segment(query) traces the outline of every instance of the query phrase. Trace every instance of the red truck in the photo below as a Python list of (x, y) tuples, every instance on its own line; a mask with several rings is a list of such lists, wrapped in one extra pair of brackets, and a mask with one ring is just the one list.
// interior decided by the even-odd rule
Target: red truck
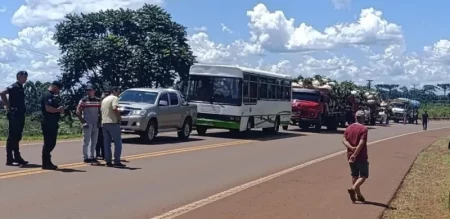
[(326, 126), (328, 130), (333, 131), (337, 130), (338, 126), (345, 127), (347, 121), (350, 125), (354, 120), (354, 113), (356, 110), (354, 109), (358, 107), (353, 97), (343, 100), (332, 100), (328, 92), (324, 90), (304, 88), (292, 88), (292, 108), (291, 121), (293, 125), (297, 125), (302, 129), (308, 129), (313, 125), (315, 131), (320, 132), (323, 126)]

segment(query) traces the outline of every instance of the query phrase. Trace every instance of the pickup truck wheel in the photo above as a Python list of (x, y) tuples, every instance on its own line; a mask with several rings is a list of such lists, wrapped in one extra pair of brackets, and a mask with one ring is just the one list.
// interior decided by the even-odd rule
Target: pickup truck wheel
[(157, 134), (157, 126), (155, 121), (153, 120), (151, 120), (148, 124), (148, 125), (144, 133), (141, 134), (141, 138), (146, 142), (149, 143), (153, 142), (153, 141)]
[(207, 127), (201, 126), (196, 126), (196, 128), (198, 135), (203, 136), (205, 135), (207, 131)]
[(178, 131), (178, 138), (181, 140), (185, 140), (189, 138), (192, 128), (192, 123), (190, 119), (188, 118), (186, 118), (182, 127), (180, 131)]

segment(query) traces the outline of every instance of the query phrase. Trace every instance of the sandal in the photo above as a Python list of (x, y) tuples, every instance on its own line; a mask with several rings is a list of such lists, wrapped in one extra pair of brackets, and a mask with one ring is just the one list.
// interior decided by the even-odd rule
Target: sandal
[(348, 192), (350, 196), (351, 201), (354, 202), (356, 201), (355, 193), (356, 193), (354, 189), (350, 188), (349, 187)]

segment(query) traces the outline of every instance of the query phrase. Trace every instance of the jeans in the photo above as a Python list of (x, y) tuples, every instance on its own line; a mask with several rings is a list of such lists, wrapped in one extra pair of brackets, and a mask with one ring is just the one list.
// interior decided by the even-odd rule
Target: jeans
[(95, 148), (97, 143), (98, 137), (98, 125), (96, 124), (87, 124), (83, 126), (83, 158), (86, 159), (93, 159), (95, 155)]
[[(21, 159), (21, 156), (19, 150), (19, 143), (22, 139), (22, 135), (25, 123), (25, 114), (21, 112), (17, 112), (16, 110), (11, 110), (11, 112), (8, 112), (7, 116), (9, 121), (9, 129), (6, 147), (7, 156), (7, 160), (11, 161), (14, 159)], [(13, 158), (13, 154), (14, 152), (14, 156)]]
[(423, 130), (427, 130), (427, 122), (422, 122), (423, 128)]
[(119, 162), (120, 164), (120, 160), (122, 149), (122, 142), (120, 125), (115, 123), (107, 123), (102, 125), (104, 126), (102, 127), (103, 131), (104, 143), (105, 160), (108, 164), (112, 162), (112, 156), (111, 145), (112, 139), (114, 142), (114, 147), (115, 145), (114, 154), (114, 163), (118, 164)]

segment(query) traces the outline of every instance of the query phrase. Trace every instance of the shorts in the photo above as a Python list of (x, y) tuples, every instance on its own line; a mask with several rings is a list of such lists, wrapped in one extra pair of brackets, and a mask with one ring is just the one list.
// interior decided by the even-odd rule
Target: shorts
[(369, 162), (367, 161), (356, 161), (352, 163), (349, 163), (352, 177), (363, 177), (368, 178), (369, 176)]

